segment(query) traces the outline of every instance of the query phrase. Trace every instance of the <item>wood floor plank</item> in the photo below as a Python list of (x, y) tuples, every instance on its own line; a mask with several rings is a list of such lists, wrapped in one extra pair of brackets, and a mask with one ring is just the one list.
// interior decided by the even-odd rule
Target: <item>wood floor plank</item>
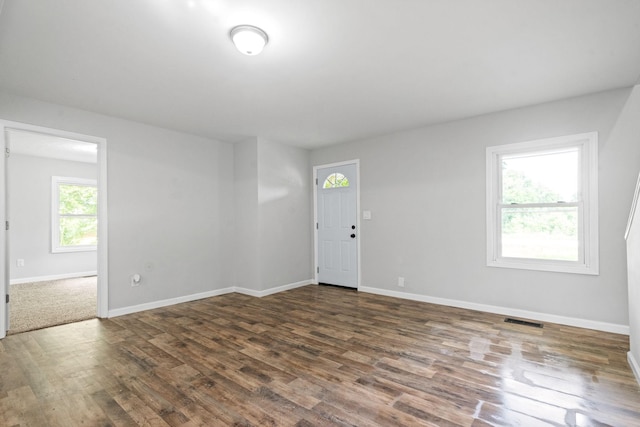
[(506, 323), (501, 316), (357, 292), (346, 289), (311, 285), (261, 298), (231, 294), (109, 319), (93, 320), (10, 336), (0, 342), (0, 425), (15, 426), (278, 426), (501, 426), (640, 426), (640, 388), (627, 363), (628, 336), (551, 324), (538, 328)]

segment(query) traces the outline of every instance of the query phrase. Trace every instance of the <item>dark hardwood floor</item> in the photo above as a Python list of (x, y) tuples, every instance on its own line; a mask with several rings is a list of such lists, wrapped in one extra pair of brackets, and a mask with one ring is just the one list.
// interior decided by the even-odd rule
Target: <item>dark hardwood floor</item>
[(626, 361), (629, 337), (545, 323), (542, 329), (505, 323), (502, 316), (366, 294), (332, 287), (308, 286), (259, 299), (237, 293), (105, 320), (93, 320), (10, 336), (0, 342), (0, 426), (132, 426), (252, 426), (404, 426), (419, 425), (442, 426), (640, 426), (640, 389)]

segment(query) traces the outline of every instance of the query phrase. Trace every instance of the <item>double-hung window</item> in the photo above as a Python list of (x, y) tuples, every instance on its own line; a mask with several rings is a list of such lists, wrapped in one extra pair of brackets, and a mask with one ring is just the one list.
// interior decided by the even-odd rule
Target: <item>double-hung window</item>
[(598, 274), (597, 161), (597, 132), (491, 147), (487, 149), (487, 266), (588, 274)]
[(52, 181), (52, 253), (69, 252), (97, 250), (97, 191), (96, 180), (53, 176)]

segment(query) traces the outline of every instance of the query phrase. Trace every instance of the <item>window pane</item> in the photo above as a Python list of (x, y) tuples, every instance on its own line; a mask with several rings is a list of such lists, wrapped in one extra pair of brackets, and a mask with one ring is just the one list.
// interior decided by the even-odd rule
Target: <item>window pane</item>
[(97, 245), (97, 218), (67, 217), (60, 217), (60, 246), (93, 246)]
[(59, 213), (62, 215), (97, 215), (97, 188), (93, 186), (66, 184), (59, 184)]
[(502, 257), (573, 261), (579, 261), (578, 216), (578, 207), (530, 208), (523, 208), (507, 207), (502, 209)]
[(349, 181), (347, 177), (340, 173), (333, 173), (327, 177), (323, 185), (323, 189), (334, 188), (345, 187), (349, 187)]
[(559, 201), (574, 202), (578, 200), (578, 172), (579, 150), (575, 148), (568, 151), (524, 155), (502, 156), (502, 203), (506, 204), (515, 203), (554, 203)]

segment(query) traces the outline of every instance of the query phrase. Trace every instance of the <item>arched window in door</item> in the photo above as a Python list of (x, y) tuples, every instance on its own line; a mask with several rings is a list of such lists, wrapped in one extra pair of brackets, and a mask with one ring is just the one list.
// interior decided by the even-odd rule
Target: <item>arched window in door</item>
[(323, 187), (324, 189), (335, 188), (345, 187), (349, 187), (349, 181), (347, 177), (340, 173), (334, 173), (329, 175), (324, 182)]

